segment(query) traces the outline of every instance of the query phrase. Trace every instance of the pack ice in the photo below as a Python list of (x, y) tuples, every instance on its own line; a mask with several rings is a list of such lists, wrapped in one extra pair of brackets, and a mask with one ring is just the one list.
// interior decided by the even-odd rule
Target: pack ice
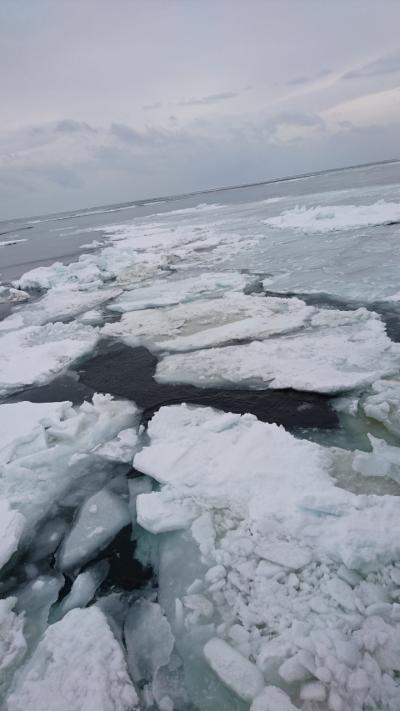
[[(244, 708), (288, 708), (349, 709), (398, 709), (398, 687), (400, 616), (398, 600), (400, 577), (399, 500), (398, 496), (356, 495), (335, 485), (344, 465), (351, 469), (355, 455), (294, 438), (281, 427), (260, 422), (250, 415), (236, 415), (182, 405), (161, 408), (149, 424), (150, 444), (135, 456), (134, 466), (160, 483), (162, 490), (137, 496), (138, 523), (159, 538), (159, 601), (166, 613), (182, 657), (191, 700), (200, 710)], [(200, 690), (212, 687), (212, 701)], [(181, 560), (188, 562), (183, 572)]]
[(114, 441), (122, 430), (137, 425), (137, 410), (131, 403), (114, 401), (110, 396), (95, 395), (92, 403), (87, 402), (75, 409), (69, 402), (39, 404), (26, 402), (0, 405), (0, 429), (2, 445), (0, 451), (1, 474), (0, 479), (0, 495), (1, 509), (4, 514), (1, 525), (3, 533), (0, 558), (4, 564), (21, 543), (30, 541), (39, 523), (55, 511), (59, 505), (65, 502), (69, 491), (81, 488), (81, 498), (93, 486), (98, 489), (107, 479), (107, 459), (97, 453), (98, 445)]

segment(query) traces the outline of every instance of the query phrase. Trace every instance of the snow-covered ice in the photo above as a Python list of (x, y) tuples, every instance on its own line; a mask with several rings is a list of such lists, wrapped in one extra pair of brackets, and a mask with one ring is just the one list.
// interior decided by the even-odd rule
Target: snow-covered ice
[(80, 358), (92, 351), (98, 339), (98, 332), (90, 326), (85, 326), (75, 322), (65, 324), (58, 322), (40, 326), (29, 326), (0, 335), (0, 395), (4, 395), (31, 385), (41, 385), (51, 380)]
[(122, 651), (109, 626), (103, 613), (93, 605), (88, 609), (78, 609), (70, 611), (62, 620), (48, 627), (32, 656), (21, 669), (17, 677), (15, 685), (6, 702), (8, 711), (42, 711), (46, 708), (50, 711), (133, 711), (138, 708), (137, 695), (128, 674), (125, 660)]
[(201, 386), (239, 385), (256, 388), (288, 388), (326, 393), (345, 391), (365, 385), (398, 371), (400, 367), (400, 345), (389, 340), (383, 323), (377, 315), (364, 309), (351, 312), (326, 309), (318, 311), (311, 316), (310, 327), (300, 332), (243, 345), (195, 351), (187, 354), (166, 356), (157, 366), (156, 379), (160, 382), (190, 383)]

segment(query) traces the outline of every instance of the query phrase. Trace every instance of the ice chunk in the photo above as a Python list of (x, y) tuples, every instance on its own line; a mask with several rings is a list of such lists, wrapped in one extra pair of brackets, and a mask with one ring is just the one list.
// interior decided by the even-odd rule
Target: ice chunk
[(367, 477), (388, 477), (400, 483), (400, 451), (399, 447), (388, 445), (385, 441), (368, 434), (368, 437), (372, 446), (372, 453), (366, 452), (356, 451), (354, 455), (352, 466), (353, 470)]
[(129, 677), (121, 648), (113, 635), (104, 615), (99, 609), (94, 606), (87, 609), (76, 609), (71, 611), (60, 621), (48, 627), (32, 656), (22, 668), (16, 679), (13, 690), (7, 700), (8, 711), (42, 711), (46, 708), (50, 711), (132, 711), (138, 708), (137, 695)]
[(160, 668), (168, 664), (174, 645), (174, 638), (169, 624), (159, 604), (144, 599), (136, 602), (129, 610), (125, 624), (124, 632), (128, 653), (128, 667), (134, 683), (144, 681), (151, 682), (156, 676)]
[(62, 601), (51, 613), (51, 621), (55, 621), (61, 618), (74, 608), (83, 608), (92, 600), (97, 590), (107, 575), (109, 570), (109, 565), (107, 561), (99, 561), (101, 562), (88, 567), (84, 572), (80, 573), (74, 581), (71, 589), (67, 596)]
[(84, 313), (78, 317), (79, 321), (84, 324), (97, 325), (103, 323), (103, 315), (100, 310), (96, 309), (97, 310), (91, 310)]
[(58, 567), (62, 570), (69, 570), (80, 566), (108, 544), (122, 528), (131, 522), (129, 510), (127, 503), (107, 489), (103, 489), (88, 499), (81, 508), (72, 529), (63, 542), (58, 555)]
[(137, 496), (136, 506), (137, 512), (137, 522), (144, 528), (153, 534), (157, 533), (177, 530), (183, 528), (187, 528), (196, 516), (198, 509), (194, 503), (188, 502), (179, 502), (172, 498), (168, 499), (158, 492), (153, 492)]
[(8, 561), (13, 554), (17, 550), (25, 525), (25, 517), (17, 511), (11, 509), (8, 501), (4, 498), (0, 498), (0, 570)]
[(208, 663), (223, 683), (233, 690), (237, 695), (245, 701), (249, 702), (253, 701), (263, 688), (264, 684), (264, 679), (262, 674), (256, 666), (249, 661), (222, 639), (212, 638), (206, 644), (204, 648), (204, 654)]
[(132, 524), (135, 525), (137, 521), (137, 499), (140, 494), (145, 493), (150, 493), (152, 490), (152, 480), (145, 476), (138, 476), (128, 480), (129, 498), (129, 507), (131, 515), (132, 520)]
[(312, 558), (311, 551), (295, 544), (282, 541), (277, 541), (269, 544), (263, 544), (259, 546), (257, 552), (261, 557), (285, 567), (291, 570), (298, 570), (309, 564)]
[(55, 419), (62, 419), (70, 404), (65, 402), (47, 403), (20, 402), (13, 404), (0, 404), (0, 464), (5, 464), (17, 456), (23, 456), (47, 445), (45, 430), (49, 425), (53, 424)]
[(18, 597), (17, 610), (25, 613), (26, 616), (24, 630), (25, 638), (31, 651), (47, 626), (50, 609), (57, 600), (60, 591), (64, 583), (64, 579), (62, 575), (42, 575), (28, 583), (18, 592)]
[[(328, 450), (306, 441), (295, 439), (282, 428), (273, 424), (261, 423), (254, 416), (223, 413), (207, 408), (194, 408), (184, 405), (160, 408), (149, 424), (148, 430), (152, 446), (143, 448), (134, 458), (135, 467), (166, 485), (155, 501), (160, 505), (160, 494), (165, 508), (183, 500), (190, 508), (200, 506), (211, 497), (215, 501), (222, 500), (228, 505), (245, 507), (251, 520), (262, 522), (268, 512), (273, 511), (293, 510), (303, 496), (326, 486), (334, 488), (328, 473), (331, 466), (331, 456)], [(142, 507), (148, 495), (154, 503), (154, 495), (143, 494), (139, 499)], [(153, 522), (152, 507), (150, 502), (145, 511)]]
[(33, 384), (40, 385), (49, 381), (74, 362), (93, 349), (98, 339), (98, 332), (90, 326), (85, 326), (76, 322), (66, 323), (51, 323), (44, 326), (31, 326), (15, 331), (11, 331), (0, 336), (0, 396)]
[(297, 707), (292, 704), (289, 696), (282, 690), (274, 686), (266, 686), (263, 690), (254, 700), (250, 708), (250, 711), (296, 711)]
[(166, 356), (157, 366), (156, 379), (161, 382), (191, 383), (200, 386), (244, 385), (256, 388), (291, 388), (324, 393), (346, 391), (374, 381), (385, 374), (390, 374), (400, 367), (400, 345), (391, 342), (386, 333), (384, 325), (376, 315), (361, 309), (350, 314), (336, 311), (326, 311), (312, 318), (313, 328), (299, 334), (284, 336), (250, 344), (196, 351), (182, 355)]
[(67, 529), (67, 524), (65, 520), (59, 517), (57, 517), (45, 523), (41, 530), (37, 532), (29, 552), (29, 559), (34, 562), (42, 560), (50, 556), (58, 548), (59, 544)]
[(362, 408), (367, 416), (381, 423), (392, 433), (397, 436), (400, 435), (400, 382), (397, 380), (382, 380), (373, 384), (372, 389), (372, 394), (367, 397), (362, 403)]
[(244, 286), (246, 282), (244, 275), (234, 272), (210, 272), (178, 280), (170, 278), (158, 281), (149, 286), (137, 288), (126, 292), (107, 307), (113, 311), (123, 312), (176, 304), (194, 300), (223, 293), (228, 290), (235, 290), (240, 291)]
[(106, 444), (100, 446), (96, 449), (96, 453), (111, 461), (118, 461), (127, 463), (131, 462), (138, 447), (139, 440), (137, 432), (133, 427), (119, 432), (116, 438)]

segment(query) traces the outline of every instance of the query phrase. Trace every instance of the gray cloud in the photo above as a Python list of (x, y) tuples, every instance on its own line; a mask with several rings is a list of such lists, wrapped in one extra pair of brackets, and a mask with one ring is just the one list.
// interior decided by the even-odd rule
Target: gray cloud
[(327, 76), (332, 73), (330, 69), (323, 69), (315, 74), (308, 76), (299, 76), (291, 79), (286, 83), (290, 86), (304, 85), (309, 83), (317, 79)]
[(234, 98), (240, 94), (237, 92), (222, 92), (220, 93), (214, 94), (198, 98), (186, 99), (180, 101), (175, 104), (178, 106), (197, 106), (210, 105), (225, 101)]
[[(388, 48), (397, 48), (400, 19), (400, 2), (387, 0), (384, 10), (377, 0), (362, 0), (362, 18), (358, 1), (339, 0), (331, 3), (251, 0), (251, 12), (244, 0), (169, 0), (121, 0), (117, 3), (101, 0), (80, 2), (44, 0), (3, 0), (0, 4), (0, 89), (0, 216), (44, 212), (200, 188), (225, 183), (238, 183), (335, 165), (391, 157), (396, 143), (395, 105), (387, 122), (384, 111), (378, 109), (377, 81), (386, 90), (394, 86), (400, 61), (399, 53), (388, 54)], [(362, 118), (352, 105), (362, 93)], [(339, 106), (339, 127), (329, 118)], [(331, 73), (331, 81), (318, 81)], [(371, 122), (381, 122), (372, 131)], [(344, 74), (349, 81), (338, 80)]]
[(145, 105), (142, 107), (145, 111), (149, 111), (163, 108), (164, 104), (161, 102), (153, 102), (155, 103)]
[(346, 72), (342, 77), (345, 80), (377, 77), (396, 73), (400, 71), (400, 52), (381, 57), (378, 59), (367, 63), (357, 69)]

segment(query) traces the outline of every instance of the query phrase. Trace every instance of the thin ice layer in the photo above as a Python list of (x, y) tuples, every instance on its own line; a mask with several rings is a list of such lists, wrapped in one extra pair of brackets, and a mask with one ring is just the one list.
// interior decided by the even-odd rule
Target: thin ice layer
[(30, 326), (18, 330), (7, 332), (0, 336), (0, 397), (17, 390), (32, 385), (40, 385), (49, 381), (78, 359), (93, 350), (98, 338), (98, 332), (92, 327), (82, 325), (76, 322), (66, 323), (51, 323), (44, 326)]
[(291, 388), (324, 393), (346, 391), (373, 382), (383, 376), (397, 371), (400, 366), (400, 345), (389, 340), (383, 323), (377, 315), (364, 309), (351, 312), (333, 310), (319, 310), (311, 319), (311, 327), (301, 332), (244, 345), (198, 351), (182, 355), (166, 356), (157, 366), (156, 379), (160, 382), (190, 383), (200, 386), (243, 385), (256, 388)]
[(70, 611), (61, 621), (49, 626), (32, 656), (22, 668), (16, 680), (15, 687), (7, 700), (7, 711), (42, 711), (46, 708), (50, 711), (133, 711), (139, 707), (136, 693), (128, 674), (124, 657), (121, 649), (110, 628), (104, 615), (96, 606), (82, 610), (78, 609)]
[(239, 293), (225, 294), (222, 298), (196, 301), (162, 309), (150, 309), (124, 313), (120, 321), (105, 325), (102, 334), (121, 338), (130, 346), (143, 342), (150, 346), (155, 344), (157, 348), (172, 351), (183, 351), (221, 345), (232, 340), (261, 339), (280, 333), (286, 333), (305, 325), (315, 310), (299, 299), (267, 298), (263, 295), (259, 296), (249, 296)]
[[(176, 406), (161, 409), (149, 424), (150, 445), (135, 456), (135, 467), (161, 482), (161, 491), (139, 495), (137, 502), (138, 522), (151, 531), (151, 503), (156, 495), (163, 506), (154, 506), (154, 526), (166, 533), (160, 538), (160, 602), (167, 614), (180, 654), (193, 647), (192, 657), (184, 655), (185, 677), (190, 680), (188, 692), (202, 711), (213, 708), (199, 691), (197, 647), (216, 637), (238, 653), (235, 657), (236, 674), (225, 671), (227, 656), (209, 661), (224, 685), (234, 696), (247, 699), (249, 678), (253, 679), (252, 694), (273, 701), (278, 694), (258, 689), (250, 662), (254, 661), (266, 685), (282, 688), (299, 708), (305, 700), (325, 701), (328, 709), (346, 708), (397, 711), (398, 687), (400, 616), (398, 609), (400, 513), (399, 497), (356, 495), (335, 486), (335, 473), (352, 464), (352, 455), (294, 438), (278, 426), (259, 422), (252, 416), (220, 413), (204, 408)], [(188, 512), (188, 505), (192, 511), (183, 524), (178, 512)], [(171, 535), (171, 519), (174, 515), (178, 531)], [(233, 708), (232, 703), (220, 701), (219, 708)], [(141, 517), (143, 503), (147, 518)], [(182, 572), (181, 561), (188, 561)]]
[(132, 311), (189, 302), (198, 299), (221, 294), (229, 290), (234, 291), (240, 291), (245, 286), (246, 280), (244, 276), (236, 272), (211, 272), (181, 279), (171, 278), (165, 278), (149, 285), (137, 288), (130, 291), (125, 291), (123, 295), (108, 306), (110, 310), (119, 312)]

